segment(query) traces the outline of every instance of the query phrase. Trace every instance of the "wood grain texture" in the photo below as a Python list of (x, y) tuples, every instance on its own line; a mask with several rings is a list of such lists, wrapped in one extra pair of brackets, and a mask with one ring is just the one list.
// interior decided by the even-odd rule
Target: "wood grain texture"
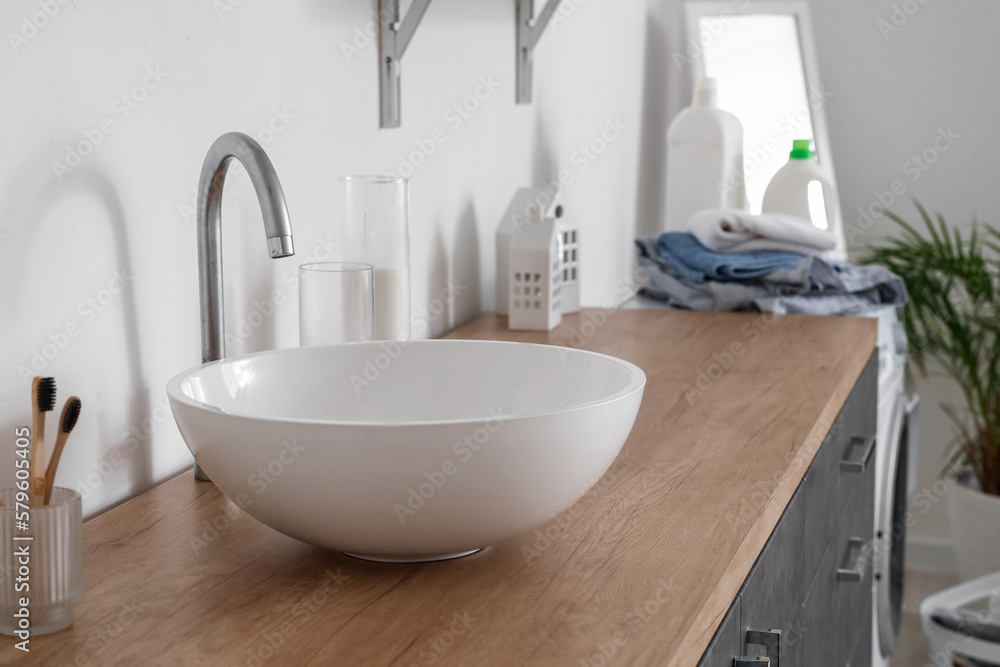
[(322, 666), (525, 665), (696, 665), (876, 345), (875, 320), (673, 312), (595, 310), (564, 318), (562, 326), (549, 333), (507, 331), (504, 319), (487, 315), (448, 336), (454, 338), (502, 339), (568, 345), (619, 356), (644, 368), (649, 384), (632, 434), (612, 468), (574, 507), (539, 530), (455, 561), (412, 565), (373, 564), (319, 549), (280, 535), (241, 512), (212, 485), (196, 482), (189, 471), (85, 524), (85, 597), (76, 607), (76, 624), (66, 631), (32, 639), (30, 656), (14, 649), (12, 640), (0, 640), (0, 663), (52, 665), (294, 665)]

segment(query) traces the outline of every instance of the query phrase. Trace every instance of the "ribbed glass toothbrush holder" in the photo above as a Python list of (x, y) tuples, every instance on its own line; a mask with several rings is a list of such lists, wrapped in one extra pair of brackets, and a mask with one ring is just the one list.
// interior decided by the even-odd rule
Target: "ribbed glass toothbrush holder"
[(78, 491), (54, 486), (49, 505), (25, 508), (17, 503), (17, 489), (0, 490), (4, 505), (0, 507), (0, 633), (22, 637), (26, 629), (32, 636), (56, 632), (72, 624), (74, 604), (83, 597), (83, 565), (82, 500)]

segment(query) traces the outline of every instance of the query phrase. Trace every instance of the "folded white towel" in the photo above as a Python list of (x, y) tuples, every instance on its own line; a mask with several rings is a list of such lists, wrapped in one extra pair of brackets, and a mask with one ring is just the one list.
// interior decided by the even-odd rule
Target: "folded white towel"
[(832, 233), (817, 228), (808, 220), (789, 215), (777, 214), (753, 215), (745, 211), (726, 209), (710, 209), (700, 211), (692, 215), (687, 224), (689, 230), (704, 246), (716, 252), (731, 253), (759, 250), (782, 250), (814, 255), (818, 255), (834, 248), (837, 241)]

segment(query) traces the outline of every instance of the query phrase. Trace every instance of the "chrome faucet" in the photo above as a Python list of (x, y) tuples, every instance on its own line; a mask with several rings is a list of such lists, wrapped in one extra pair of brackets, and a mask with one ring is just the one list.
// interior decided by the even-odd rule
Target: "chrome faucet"
[[(236, 159), (244, 166), (257, 194), (263, 217), (269, 255), (273, 259), (294, 255), (292, 231), (283, 191), (272, 163), (260, 145), (252, 138), (242, 133), (232, 132), (220, 136), (210, 147), (202, 167), (198, 190), (197, 211), (202, 357), (202, 363), (225, 358), (224, 305), (222, 274), (223, 261), (221, 229), (222, 194), (226, 175), (231, 160)], [(195, 478), (204, 481), (210, 481), (196, 461)]]

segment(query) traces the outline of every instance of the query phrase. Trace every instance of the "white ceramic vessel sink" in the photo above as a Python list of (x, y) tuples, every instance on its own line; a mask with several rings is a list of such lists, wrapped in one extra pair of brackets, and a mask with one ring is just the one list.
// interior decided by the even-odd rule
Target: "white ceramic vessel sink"
[(541, 526), (576, 502), (612, 464), (633, 426), (647, 379), (641, 369), (631, 363), (596, 353), (544, 345), (485, 341), (429, 340), (406, 345), (378, 342), (277, 350), (224, 359), (183, 372), (169, 381), (167, 390), (177, 425), (197, 461), (225, 495), (261, 522), (285, 534), (316, 545), (376, 560), (432, 560), (462, 555)]

